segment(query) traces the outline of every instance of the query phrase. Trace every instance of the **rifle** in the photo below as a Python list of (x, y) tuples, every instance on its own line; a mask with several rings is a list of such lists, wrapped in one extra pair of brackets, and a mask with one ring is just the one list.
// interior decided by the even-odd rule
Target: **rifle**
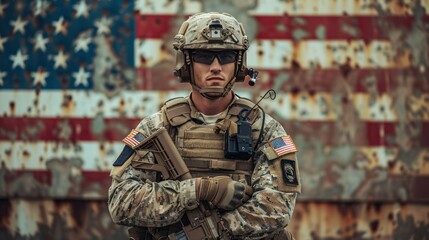
[[(178, 180), (180, 181), (192, 178), (192, 176), (186, 164), (177, 149), (169, 134), (167, 132), (165, 128), (161, 128), (135, 147), (133, 149), (141, 149), (149, 151), (153, 153), (156, 163), (157, 164), (143, 163), (139, 163), (139, 168), (160, 172), (164, 180)], [(208, 240), (217, 239), (228, 240), (230, 238), (226, 232), (218, 233), (220, 219), (220, 215), (218, 209), (210, 209), (207, 204), (207, 202), (201, 202), (197, 208), (186, 211), (185, 216), (180, 221), (184, 232), (188, 240), (201, 239)]]

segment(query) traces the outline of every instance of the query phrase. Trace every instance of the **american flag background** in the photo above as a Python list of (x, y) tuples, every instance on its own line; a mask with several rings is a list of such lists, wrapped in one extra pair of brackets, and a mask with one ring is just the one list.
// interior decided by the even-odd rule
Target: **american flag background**
[(261, 105), (265, 111), (281, 122), (297, 146), (303, 187), (289, 228), (298, 239), (429, 239), (429, 137), (429, 0), (138, 0), (134, 1), (42, 0), (0, 1), (0, 239), (127, 239), (126, 229), (113, 224), (107, 210), (107, 190), (110, 183), (109, 170), (124, 146), (121, 142), (143, 117), (155, 112), (169, 98), (187, 95), (190, 86), (177, 82), (172, 73), (175, 60), (172, 41), (182, 22), (190, 15), (202, 11), (230, 12), (244, 25), (251, 44), (247, 54), (248, 66), (259, 70), (259, 79), (254, 87), (238, 83), (234, 89), (241, 95), (257, 101), (269, 88), (278, 92), (275, 100), (262, 100)]

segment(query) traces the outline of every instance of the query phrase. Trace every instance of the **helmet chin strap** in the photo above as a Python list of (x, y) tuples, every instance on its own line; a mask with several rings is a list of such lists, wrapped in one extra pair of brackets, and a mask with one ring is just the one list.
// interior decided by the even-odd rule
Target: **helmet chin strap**
[(204, 97), (208, 99), (213, 100), (223, 97), (225, 97), (232, 88), (235, 82), (236, 77), (233, 77), (227, 84), (224, 88), (205, 88), (203, 89), (195, 84), (196, 83), (191, 83), (192, 87), (196, 90)]

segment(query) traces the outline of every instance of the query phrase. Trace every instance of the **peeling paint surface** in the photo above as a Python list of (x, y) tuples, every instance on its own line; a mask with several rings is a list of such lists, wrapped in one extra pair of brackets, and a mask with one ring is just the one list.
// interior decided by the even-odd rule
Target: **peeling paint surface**
[(263, 100), (260, 105), (264, 110), (282, 123), (298, 147), (303, 190), (300, 196), (289, 228), (297, 239), (429, 239), (429, 137), (429, 0), (257, 0), (210, 1), (192, 0), (81, 1), (17, 1), (0, 2), (0, 239), (127, 239), (126, 229), (111, 222), (106, 203), (110, 168), (123, 147), (121, 139), (145, 117), (155, 112), (167, 99), (188, 95), (189, 86), (178, 82), (172, 73), (175, 61), (172, 39), (187, 16), (200, 11), (229, 12), (242, 22), (250, 41), (247, 65), (259, 70), (259, 79), (253, 88), (245, 83), (234, 86), (237, 94), (257, 101), (269, 88), (277, 92), (276, 100)]

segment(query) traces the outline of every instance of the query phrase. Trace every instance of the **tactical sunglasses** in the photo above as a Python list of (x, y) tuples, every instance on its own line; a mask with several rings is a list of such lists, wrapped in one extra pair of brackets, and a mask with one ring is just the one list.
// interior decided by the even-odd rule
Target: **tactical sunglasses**
[(222, 51), (214, 51), (200, 50), (196, 50), (191, 52), (191, 56), (193, 61), (195, 62), (209, 65), (214, 61), (215, 57), (216, 57), (221, 65), (236, 62), (237, 58), (237, 52), (232, 50)]

